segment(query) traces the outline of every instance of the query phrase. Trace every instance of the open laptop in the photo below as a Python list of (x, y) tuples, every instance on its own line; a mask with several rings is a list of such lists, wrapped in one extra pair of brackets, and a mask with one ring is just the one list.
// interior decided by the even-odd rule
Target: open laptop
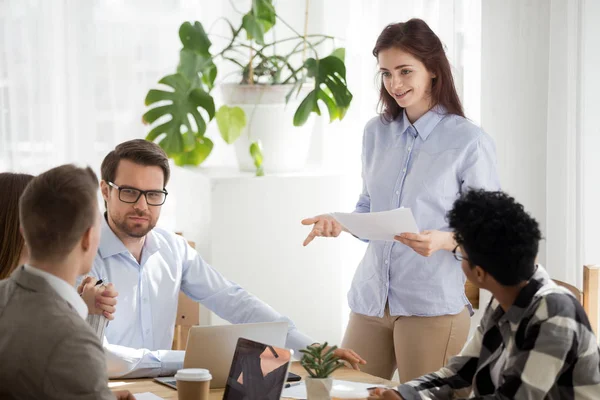
[[(241, 337), (263, 343), (268, 343), (273, 346), (284, 347), (288, 329), (288, 322), (277, 322), (240, 324), (213, 326), (195, 326), (190, 328), (184, 361), (183, 368), (204, 368), (210, 370), (212, 377), (211, 388), (225, 388), (229, 371), (238, 340)], [(176, 389), (176, 382), (173, 376), (154, 378), (158, 382)]]
[(284, 387), (293, 351), (286, 349), (261, 343), (243, 338), (240, 338), (237, 343), (224, 393), (223, 400), (279, 400)]

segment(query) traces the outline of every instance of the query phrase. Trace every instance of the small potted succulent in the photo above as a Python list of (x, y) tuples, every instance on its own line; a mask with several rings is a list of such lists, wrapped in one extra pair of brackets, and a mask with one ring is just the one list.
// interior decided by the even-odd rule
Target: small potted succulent
[(329, 400), (333, 381), (330, 375), (336, 370), (344, 365), (334, 353), (338, 346), (334, 346), (329, 348), (326, 341), (324, 344), (320, 345), (309, 346), (305, 349), (299, 350), (304, 354), (300, 362), (309, 375), (306, 379), (306, 387), (308, 400)]

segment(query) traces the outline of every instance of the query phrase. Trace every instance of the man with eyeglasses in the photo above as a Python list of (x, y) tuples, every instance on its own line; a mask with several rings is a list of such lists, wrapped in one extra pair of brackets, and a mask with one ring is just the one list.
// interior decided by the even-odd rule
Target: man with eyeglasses
[[(170, 174), (169, 162), (165, 152), (154, 143), (138, 139), (121, 143), (105, 157), (101, 167), (101, 190), (106, 206), (106, 212), (103, 219), (101, 240), (91, 273), (95, 277), (114, 284), (118, 291), (119, 308), (114, 320), (107, 326), (105, 346), (110, 377), (150, 377), (172, 375), (183, 366), (184, 351), (171, 351), (179, 290), (231, 323), (287, 321), (289, 325), (286, 346), (296, 351), (316, 342), (297, 330), (291, 321), (236, 284), (228, 280), (206, 263), (198, 253), (180, 236), (156, 226), (163, 205), (168, 196), (166, 187)], [(356, 367), (365, 361), (351, 350), (337, 349), (336, 354)]]
[(458, 245), (453, 252), (468, 280), (478, 287), (489, 291), (493, 296), (474, 335), (457, 356), (452, 358), (446, 366), (439, 370), (402, 384), (395, 390), (375, 389), (369, 400), (431, 399), (446, 400), (461, 398), (479, 399), (566, 400), (585, 400), (600, 399), (600, 354), (596, 338), (584, 310), (578, 300), (568, 290), (558, 286), (552, 281), (544, 268), (535, 262), (541, 235), (538, 224), (513, 198), (502, 192), (475, 190), (462, 194), (448, 214), (448, 220)]

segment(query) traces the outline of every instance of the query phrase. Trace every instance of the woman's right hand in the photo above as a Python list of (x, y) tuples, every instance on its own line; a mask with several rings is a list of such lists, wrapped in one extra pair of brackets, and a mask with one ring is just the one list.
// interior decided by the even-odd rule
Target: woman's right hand
[(335, 237), (339, 236), (344, 229), (340, 223), (331, 216), (326, 214), (322, 214), (324, 215), (319, 215), (312, 218), (306, 218), (300, 222), (304, 225), (314, 225), (311, 231), (305, 240), (302, 246), (307, 246), (314, 238), (318, 236), (325, 237)]

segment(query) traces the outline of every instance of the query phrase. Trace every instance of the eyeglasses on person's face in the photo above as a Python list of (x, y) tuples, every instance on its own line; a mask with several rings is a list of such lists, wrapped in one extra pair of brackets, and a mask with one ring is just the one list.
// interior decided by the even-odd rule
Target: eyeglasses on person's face
[(125, 203), (133, 204), (138, 202), (139, 198), (144, 194), (146, 201), (149, 206), (159, 206), (163, 204), (166, 200), (168, 193), (166, 189), (160, 190), (148, 190), (146, 191), (131, 187), (120, 187), (112, 182), (107, 182), (110, 186), (118, 190), (119, 194), (119, 200)]

